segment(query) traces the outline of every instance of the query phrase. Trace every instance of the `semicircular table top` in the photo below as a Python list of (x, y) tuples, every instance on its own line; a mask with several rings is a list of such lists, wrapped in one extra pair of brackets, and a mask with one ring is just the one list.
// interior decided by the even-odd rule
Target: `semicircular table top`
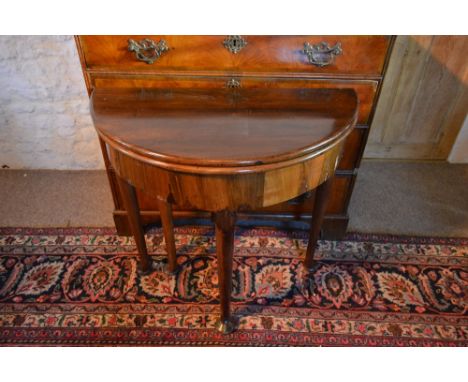
[(91, 111), (97, 131), (106, 142), (151, 163), (162, 163), (186, 166), (207, 167), (248, 168), (254, 166), (270, 165), (317, 155), (344, 138), (356, 122), (358, 106), (357, 97), (353, 89), (242, 89), (176, 89), (172, 90), (146, 89), (95, 89), (91, 98)]

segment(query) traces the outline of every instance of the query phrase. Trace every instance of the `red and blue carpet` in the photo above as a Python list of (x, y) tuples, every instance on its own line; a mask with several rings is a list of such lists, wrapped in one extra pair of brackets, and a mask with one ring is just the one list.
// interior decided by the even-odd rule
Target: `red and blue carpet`
[(316, 255), (318, 261), (312, 272), (306, 272), (301, 263), (306, 245), (307, 234), (258, 229), (238, 231), (236, 238), (232, 296), (234, 311), (239, 321), (239, 330), (224, 336), (213, 329), (218, 309), (216, 261), (213, 231), (207, 227), (176, 229), (179, 270), (175, 276), (163, 272), (166, 256), (159, 229), (146, 236), (156, 269), (150, 274), (139, 278), (136, 270), (137, 260), (132, 239), (116, 236), (114, 229), (48, 229), (0, 228), (0, 345), (98, 345), (102, 346), (131, 345), (218, 345), (283, 346), (293, 345), (374, 346), (468, 346), (468, 239), (419, 238), (349, 234), (344, 242), (322, 241)]

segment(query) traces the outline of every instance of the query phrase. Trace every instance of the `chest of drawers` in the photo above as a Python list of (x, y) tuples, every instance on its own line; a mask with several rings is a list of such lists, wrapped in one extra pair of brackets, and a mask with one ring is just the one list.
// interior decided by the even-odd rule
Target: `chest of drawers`
[[(347, 208), (363, 151), (394, 38), (387, 36), (159, 36), (77, 36), (76, 41), (89, 94), (95, 89), (136, 88), (143, 90), (149, 88), (227, 88), (234, 93), (240, 88), (351, 88), (356, 91), (359, 101), (359, 113), (357, 125), (349, 136), (333, 182), (331, 199), (328, 206), (323, 227), (324, 237), (332, 239), (342, 237), (346, 231), (348, 220)], [(288, 202), (253, 211), (246, 211), (238, 217), (244, 221), (253, 221), (262, 224), (278, 222), (284, 226), (296, 221), (309, 221), (314, 199), (314, 192), (309, 192)], [(127, 218), (113, 169), (109, 162), (105, 145), (101, 144), (115, 205), (114, 218), (119, 234), (129, 234)], [(143, 222), (149, 224), (159, 220), (158, 202), (142, 193), (138, 195)], [(174, 218), (207, 218), (204, 212), (174, 208)]]

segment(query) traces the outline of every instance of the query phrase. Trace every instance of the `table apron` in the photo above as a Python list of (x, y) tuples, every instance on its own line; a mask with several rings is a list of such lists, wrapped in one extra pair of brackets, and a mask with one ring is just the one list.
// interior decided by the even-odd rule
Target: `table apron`
[(225, 210), (245, 211), (273, 205), (290, 200), (306, 192), (314, 189), (334, 174), (344, 143), (344, 138), (328, 150), (316, 156), (294, 164), (254, 173), (220, 174), (198, 174), (173, 171), (143, 162), (107, 144), (111, 165), (118, 175), (149, 196), (154, 196), (161, 200), (175, 204), (180, 207), (214, 212)]

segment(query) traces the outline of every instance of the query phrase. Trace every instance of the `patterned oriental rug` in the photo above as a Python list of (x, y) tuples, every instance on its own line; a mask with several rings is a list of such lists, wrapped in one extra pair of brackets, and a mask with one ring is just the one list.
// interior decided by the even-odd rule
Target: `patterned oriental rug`
[(141, 278), (137, 273), (137, 258), (132, 239), (117, 236), (113, 229), (42, 229), (0, 228), (0, 345), (145, 346), (164, 345), (331, 346), (468, 346), (468, 239), (448, 239), (349, 234), (344, 241), (322, 241), (317, 252), (318, 261), (312, 272), (307, 272), (302, 265), (307, 236), (306, 232), (288, 232), (263, 229), (239, 230), (236, 235), (233, 283), (233, 309), (239, 321), (239, 329), (228, 336), (213, 330), (218, 310), (217, 269), (213, 230), (209, 227), (176, 228), (179, 270), (174, 277), (163, 272), (166, 257), (160, 230), (154, 228), (146, 237), (156, 270)]

